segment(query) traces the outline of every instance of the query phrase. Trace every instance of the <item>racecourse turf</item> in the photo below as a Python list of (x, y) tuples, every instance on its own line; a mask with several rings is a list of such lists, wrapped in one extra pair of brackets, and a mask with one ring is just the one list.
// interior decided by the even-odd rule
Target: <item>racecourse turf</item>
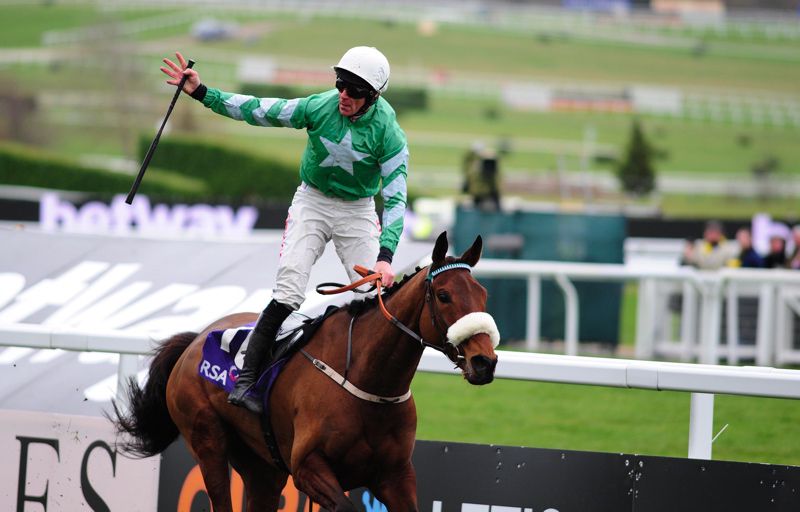
[[(411, 385), (418, 412), (418, 438), (423, 439), (575, 450), (581, 450), (679, 457), (687, 457), (690, 393), (640, 390), (506, 380), (499, 379), (486, 386), (472, 386), (460, 377), (419, 372)], [(800, 422), (800, 401), (717, 395), (715, 399), (714, 434), (729, 425), (713, 444), (713, 459), (793, 465), (800, 465), (800, 444), (796, 439), (797, 426)]]

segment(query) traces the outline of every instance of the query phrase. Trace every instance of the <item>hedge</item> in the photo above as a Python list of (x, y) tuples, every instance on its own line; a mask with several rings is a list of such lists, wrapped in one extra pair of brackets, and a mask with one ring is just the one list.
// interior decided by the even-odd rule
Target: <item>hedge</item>
[[(200, 180), (204, 183), (209, 193), (209, 199), (214, 199), (237, 203), (262, 203), (266, 201), (289, 201), (300, 182), (299, 173), (299, 162), (290, 164), (283, 161), (249, 153), (201, 138), (184, 136), (172, 136), (161, 139), (152, 160), (152, 165)], [(151, 143), (150, 136), (142, 136), (139, 141), (139, 152), (143, 159)]]
[[(134, 176), (97, 168), (85, 167), (75, 162), (55, 155), (44, 153), (40, 150), (17, 144), (4, 142), (0, 144), (0, 184), (37, 187), (62, 190), (88, 192), (97, 197), (110, 197), (117, 194), (127, 194), (133, 182)], [(155, 169), (149, 169), (139, 193), (162, 199), (191, 199), (205, 196), (206, 190), (202, 182)]]
[(405, 113), (414, 110), (426, 111), (429, 107), (428, 90), (421, 88), (390, 88), (384, 94), (385, 99), (391, 104), (398, 116), (402, 113)]

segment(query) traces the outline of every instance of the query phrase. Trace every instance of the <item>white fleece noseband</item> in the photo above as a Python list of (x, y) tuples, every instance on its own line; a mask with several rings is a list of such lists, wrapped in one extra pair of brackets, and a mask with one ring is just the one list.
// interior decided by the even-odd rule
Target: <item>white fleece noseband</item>
[(454, 346), (458, 345), (476, 334), (483, 333), (487, 334), (490, 338), (494, 348), (498, 346), (500, 340), (500, 336), (495, 322), (492, 316), (485, 312), (473, 312), (462, 317), (448, 328), (447, 333), (448, 342)]

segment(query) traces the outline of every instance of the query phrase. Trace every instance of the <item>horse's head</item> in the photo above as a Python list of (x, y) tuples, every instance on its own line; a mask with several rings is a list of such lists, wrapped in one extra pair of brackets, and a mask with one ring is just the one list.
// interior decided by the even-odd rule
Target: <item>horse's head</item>
[(487, 291), (473, 277), (470, 270), (479, 260), (482, 249), (482, 240), (479, 235), (470, 248), (457, 258), (446, 256), (448, 244), (445, 231), (436, 240), (426, 280), (426, 301), (429, 307), (425, 307), (419, 324), (424, 338), (431, 340), (440, 340), (443, 350), (459, 367), (467, 381), (477, 385), (488, 384), (493, 380), (497, 359), (494, 349), (499, 341), (499, 334), (493, 318), (486, 311)]

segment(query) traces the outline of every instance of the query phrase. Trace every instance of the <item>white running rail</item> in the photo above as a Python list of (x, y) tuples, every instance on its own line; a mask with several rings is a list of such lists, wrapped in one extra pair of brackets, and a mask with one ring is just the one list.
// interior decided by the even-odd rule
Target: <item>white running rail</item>
[[(498, 351), (499, 361), (496, 372), (497, 378), (641, 389), (692, 392), (688, 457), (704, 459), (711, 459), (714, 395), (718, 393), (749, 396), (800, 399), (800, 371), (760, 367), (739, 367), (659, 362)], [(156, 345), (154, 338), (146, 334), (115, 331), (62, 330), (36, 324), (0, 325), (0, 346), (120, 353), (118, 376), (118, 396), (122, 395), (123, 384), (138, 371), (138, 357), (149, 354)], [(452, 364), (438, 352), (426, 350), (419, 365), (419, 371), (455, 374)]]

